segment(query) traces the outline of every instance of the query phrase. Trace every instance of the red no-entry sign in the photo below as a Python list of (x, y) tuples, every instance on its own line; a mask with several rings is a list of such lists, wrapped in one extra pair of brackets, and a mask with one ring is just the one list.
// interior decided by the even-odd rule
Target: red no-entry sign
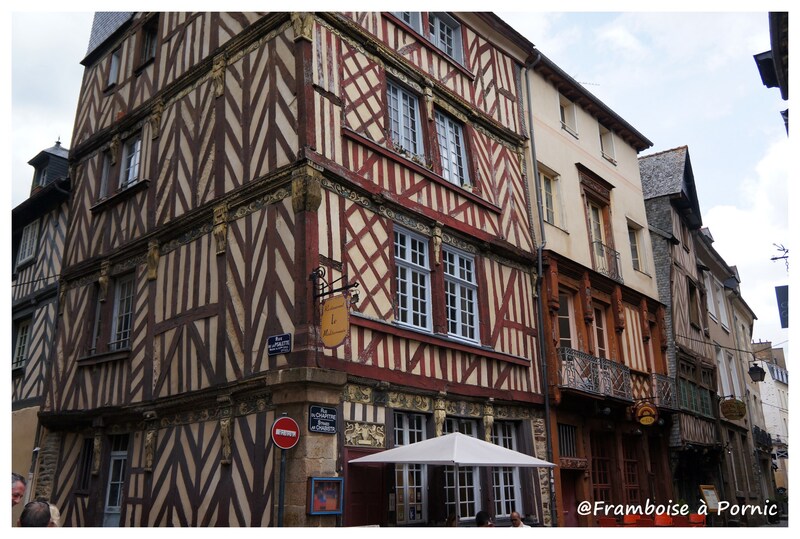
[(293, 419), (283, 415), (274, 422), (271, 431), (271, 436), (274, 444), (282, 449), (290, 449), (298, 443), (300, 434), (297, 422)]

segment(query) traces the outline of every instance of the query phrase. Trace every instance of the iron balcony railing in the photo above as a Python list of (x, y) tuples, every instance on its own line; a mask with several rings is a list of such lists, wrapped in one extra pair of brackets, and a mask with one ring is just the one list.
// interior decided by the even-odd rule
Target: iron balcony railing
[(633, 401), (630, 374), (628, 367), (604, 358), (599, 358), (574, 349), (561, 347), (558, 352), (561, 361), (560, 378), (560, 386), (563, 387), (600, 395), (605, 395), (619, 399)]
[(593, 241), (592, 246), (595, 269), (598, 272), (622, 284), (623, 284), (623, 279), (621, 271), (620, 256), (619, 252), (598, 241)]
[(674, 378), (661, 374), (653, 373), (651, 376), (651, 386), (653, 402), (658, 407), (673, 409), (678, 409), (677, 388)]
[(755, 441), (756, 445), (762, 447), (771, 449), (772, 445), (772, 438), (769, 432), (765, 431), (757, 426), (753, 426), (753, 434)]

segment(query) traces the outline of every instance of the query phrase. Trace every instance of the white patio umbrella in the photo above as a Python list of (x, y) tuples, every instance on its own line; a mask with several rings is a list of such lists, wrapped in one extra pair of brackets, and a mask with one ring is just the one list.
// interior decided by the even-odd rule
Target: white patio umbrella
[(459, 466), (506, 467), (555, 467), (555, 464), (460, 433), (453, 433), (391, 449), (348, 461), (354, 464), (384, 463), (409, 464), (450, 465), (455, 466), (456, 508), (456, 518), (459, 519)]

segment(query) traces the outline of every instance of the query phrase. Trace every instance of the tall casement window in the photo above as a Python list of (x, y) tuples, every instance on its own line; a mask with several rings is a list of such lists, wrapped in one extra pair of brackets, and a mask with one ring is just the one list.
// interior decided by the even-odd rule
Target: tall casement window
[(467, 162), (466, 146), (463, 133), (462, 126), (451, 117), (437, 110), (435, 116), (437, 133), (442, 171), (442, 176), (447, 180), (457, 185), (461, 186), (470, 185)]
[(613, 234), (610, 225), (611, 190), (613, 186), (582, 164), (578, 164), (581, 192), (585, 199), (586, 221), (594, 270), (618, 282), (623, 282), (621, 273), (619, 253), (614, 248)]
[(105, 199), (109, 194), (108, 190), (109, 188), (109, 180), (112, 168), (112, 159), (110, 151), (103, 151), (101, 158), (101, 169), (100, 184), (98, 196), (99, 199)]
[(697, 328), (701, 330), (701, 323), (699, 301), (698, 290), (696, 284), (687, 276), (687, 294), (689, 317), (689, 322)]
[(729, 322), (727, 310), (726, 296), (723, 285), (715, 279), (714, 284), (715, 295), (717, 304), (717, 310), (719, 314), (719, 321), (723, 328), (727, 330), (729, 327)]
[(48, 169), (46, 165), (44, 165), (37, 169), (35, 173), (34, 185), (39, 186), (45, 186), (48, 182)]
[(711, 318), (716, 321), (717, 317), (715, 310), (716, 306), (714, 299), (714, 293), (713, 279), (709, 272), (704, 272), (704, 281), (706, 292), (706, 304), (707, 310)]
[[(459, 479), (458, 483), (459, 491), (459, 516), (461, 520), (472, 518), (476, 515), (480, 493), (478, 470), (476, 467), (466, 467), (459, 467)], [(446, 418), (443, 427), (443, 434), (459, 432), (468, 436), (478, 438), (477, 424), (475, 420), (452, 418)], [(445, 491), (447, 514), (455, 514), (456, 494), (455, 467), (446, 465), (444, 475)]]
[(463, 252), (450, 248), (442, 248), (445, 289), (445, 302), (449, 335), (474, 342), (478, 342), (477, 286), (475, 271), (475, 262), (473, 257)]
[(418, 96), (392, 82), (388, 82), (387, 87), (390, 137), (395, 147), (418, 156), (423, 154), (423, 149)]
[(121, 48), (116, 48), (111, 54), (109, 61), (109, 68), (107, 80), (107, 87), (110, 87), (118, 83), (119, 78), (119, 74), (121, 59)]
[(710, 418), (714, 418), (714, 409), (712, 406), (715, 396), (715, 389), (713, 381), (713, 372), (705, 368), (698, 370), (695, 366), (685, 362), (680, 362), (678, 382), (679, 398), (679, 404), (681, 408)]
[(125, 482), (127, 467), (128, 441), (128, 434), (123, 435), (116, 435), (110, 437), (111, 449), (105, 501), (103, 527), (119, 527), (120, 515), (124, 493)]
[(643, 234), (642, 227), (628, 223), (628, 235), (630, 247), (632, 264), (633, 269), (640, 272), (647, 273), (647, 268), (646, 261), (644, 257), (643, 240)]
[(128, 274), (117, 278), (108, 285), (108, 293), (113, 295), (113, 302), (109, 302), (98, 293), (95, 308), (93, 329), (88, 352), (91, 355), (129, 349), (131, 345), (131, 334), (133, 322), (133, 312), (135, 285), (135, 279), (133, 274)]
[(590, 201), (589, 206), (590, 230), (590, 238), (595, 258), (596, 267), (602, 267), (605, 263), (605, 226), (603, 210), (599, 204)]
[[(427, 522), (427, 515), (425, 509), (427, 505), (427, 473), (425, 465), (417, 464), (395, 465), (395, 506), (397, 524), (421, 524)], [(394, 412), (394, 424), (395, 446), (401, 446), (423, 441), (426, 436), (425, 428), (426, 420), (425, 415)]]
[(15, 334), (14, 349), (12, 361), (12, 369), (21, 369), (26, 365), (29, 355), (31, 324), (31, 318), (26, 318), (15, 323)]
[(559, 298), (558, 324), (559, 332), (559, 346), (562, 348), (573, 348), (574, 320), (574, 316), (572, 300), (572, 294), (560, 293)]
[(19, 245), (17, 256), (16, 265), (18, 267), (34, 259), (37, 246), (39, 223), (38, 218), (24, 227)]
[(159, 21), (157, 16), (154, 16), (144, 24), (141, 31), (140, 50), (139, 49), (140, 57), (139, 65), (142, 66), (155, 58), (158, 38), (158, 25)]
[(640, 445), (639, 439), (628, 436), (623, 438), (622, 444), (623, 466), (623, 475), (625, 502), (629, 504), (635, 504), (641, 502), (641, 484), (639, 470), (639, 463), (638, 452)]
[(87, 492), (89, 489), (91, 484), (92, 470), (92, 465), (94, 458), (94, 444), (92, 438), (85, 438), (79, 459), (78, 473), (76, 479), (76, 490), (82, 492)]
[[(519, 469), (511, 467), (492, 467), (495, 517), (506, 517), (521, 506), (521, 499), (519, 473)], [(508, 449), (517, 450), (516, 437), (516, 428), (514, 423), (505, 421), (496, 421), (493, 426), (492, 437), (492, 443)]]
[(563, 95), (559, 94), (559, 108), (560, 120), (562, 129), (566, 131), (576, 138), (578, 137), (576, 118), (576, 105)]
[(606, 308), (599, 304), (593, 304), (593, 318), (592, 325), (595, 341), (595, 357), (608, 358), (608, 338), (606, 330), (607, 323), (606, 320)]
[(394, 249), (396, 269), (396, 313), (397, 321), (403, 324), (428, 331), (432, 329), (430, 310), (430, 272), (428, 242), (425, 238), (401, 229), (396, 229), (394, 235)]
[(599, 125), (599, 137), (602, 157), (613, 164), (616, 165), (613, 133), (608, 129), (602, 125)]
[(462, 62), (461, 29), (460, 24), (450, 16), (445, 13), (429, 13), (428, 18), (429, 38), (436, 47), (458, 62)]
[(718, 372), (720, 384), (720, 389), (723, 397), (734, 395), (726, 367), (727, 367), (724, 353), (721, 347), (715, 344), (716, 356), (718, 367)]
[(562, 228), (566, 228), (565, 216), (561, 206), (561, 184), (559, 175), (539, 163), (540, 194), (542, 207), (542, 217), (544, 221), (555, 226)]
[(139, 178), (139, 170), (142, 140), (140, 133), (125, 141), (122, 157), (120, 172), (119, 188), (123, 189), (137, 182)]
[(613, 440), (612, 435), (592, 432), (591, 439), (592, 463), (591, 476), (594, 501), (611, 501), (612, 492), (613, 448)]

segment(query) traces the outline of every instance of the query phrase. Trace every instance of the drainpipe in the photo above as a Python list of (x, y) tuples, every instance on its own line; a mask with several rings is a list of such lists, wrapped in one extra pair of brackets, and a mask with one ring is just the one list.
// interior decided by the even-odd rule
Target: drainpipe
[[(540, 61), (542, 56), (540, 51), (536, 50), (537, 57), (525, 65), (526, 95), (529, 120), (530, 144), (538, 217), (540, 233), (540, 241), (537, 247), (537, 269), (536, 292), (538, 346), (543, 384), (543, 393), (545, 409), (546, 447), (548, 461), (553, 462), (548, 373), (546, 355), (544, 345), (545, 339), (543, 323), (542, 280), (543, 265), (542, 258), (543, 247), (546, 243), (544, 222), (542, 214), (542, 206), (538, 167), (533, 131), (534, 129), (533, 104), (531, 96), (531, 82), (528, 72)], [(550, 481), (551, 515), (553, 527), (558, 527), (558, 509), (556, 501), (554, 482), (554, 469), (549, 467)], [(532, 218), (530, 226), (531, 237), (536, 238)]]

